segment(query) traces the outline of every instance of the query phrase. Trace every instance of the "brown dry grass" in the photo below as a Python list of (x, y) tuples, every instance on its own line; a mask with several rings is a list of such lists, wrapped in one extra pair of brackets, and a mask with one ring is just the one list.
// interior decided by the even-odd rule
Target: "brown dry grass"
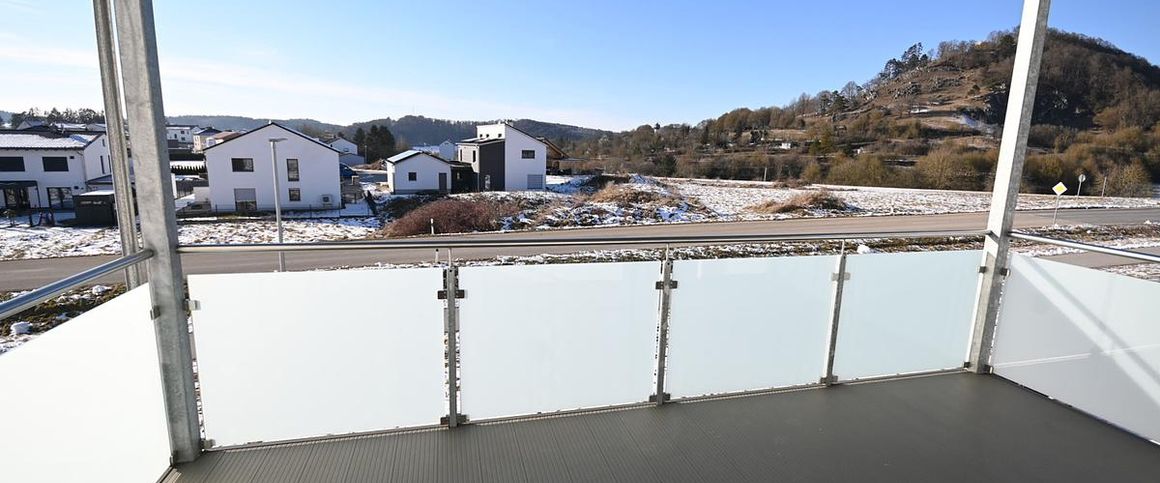
[(828, 190), (823, 190), (801, 192), (782, 202), (771, 200), (754, 206), (749, 209), (755, 213), (776, 214), (794, 212), (809, 209), (836, 210), (845, 210), (849, 208), (847, 204)]

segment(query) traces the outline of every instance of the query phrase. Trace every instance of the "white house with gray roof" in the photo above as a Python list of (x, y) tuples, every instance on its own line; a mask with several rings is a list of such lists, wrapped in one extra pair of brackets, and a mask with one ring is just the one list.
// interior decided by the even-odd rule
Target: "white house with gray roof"
[(88, 181), (111, 174), (108, 141), (104, 133), (89, 133), (42, 131), (0, 131), (0, 207), (7, 209), (48, 208), (72, 208), (72, 195), (89, 191)]
[(209, 203), (216, 211), (237, 211), (272, 210), (274, 206), (273, 165), (271, 157), (270, 139), (285, 139), (277, 143), (277, 167), (281, 208), (288, 210), (335, 209), (341, 206), (339, 151), (315, 139), (276, 123), (271, 123), (207, 147), (204, 151), (208, 183), (207, 198), (195, 200), (199, 203)]
[(452, 164), (448, 161), (426, 152), (415, 150), (409, 150), (386, 159), (385, 165), (391, 192), (395, 194), (410, 194), (429, 191), (447, 192), (451, 190), (452, 176)]

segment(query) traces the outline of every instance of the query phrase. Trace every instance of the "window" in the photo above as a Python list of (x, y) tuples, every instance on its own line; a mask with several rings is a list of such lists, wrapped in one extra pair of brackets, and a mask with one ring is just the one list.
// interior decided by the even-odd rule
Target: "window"
[(472, 151), (472, 163), (475, 163), (476, 161), (476, 151)]
[(68, 172), (68, 162), (66, 157), (42, 157), (43, 169), (46, 172)]
[(301, 190), (298, 188), (289, 188), (289, 201), (293, 202), (297, 202), (301, 201)]
[(100, 158), (101, 174), (106, 174), (107, 172), (105, 160), (105, 158), (102, 154), (99, 158)]
[(295, 182), (300, 181), (299, 167), (299, 163), (298, 159), (288, 158), (286, 162), (287, 177), (289, 181)]
[(253, 172), (254, 168), (253, 159), (251, 158), (231, 158), (233, 172)]
[(51, 187), (46, 188), (50, 206), (54, 208), (63, 209), (73, 208), (71, 193), (71, 188), (65, 187)]
[(0, 172), (21, 172), (25, 171), (24, 161), (23, 157), (15, 156), (5, 156), (0, 158)]
[(522, 150), (521, 153), (521, 158), (524, 159), (535, 159), (535, 151), (533, 150)]
[(408, 172), (408, 181), (417, 181), (417, 172)]
[(256, 198), (256, 190), (252, 188), (234, 188), (235, 206), (236, 211), (245, 212), (256, 211), (257, 207)]

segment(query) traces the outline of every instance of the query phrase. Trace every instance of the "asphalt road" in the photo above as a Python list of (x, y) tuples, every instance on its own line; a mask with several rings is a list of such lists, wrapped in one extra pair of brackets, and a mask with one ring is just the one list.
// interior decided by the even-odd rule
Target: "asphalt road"
[[(745, 222), (650, 225), (496, 234), (448, 235), (447, 239), (491, 239), (515, 236), (539, 239), (662, 235), (687, 236), (756, 234), (783, 235), (814, 233), (830, 233), (834, 234), (900, 231), (964, 231), (985, 229), (987, 213), (965, 213), (959, 214), (829, 218)], [(28, 290), (71, 275), (116, 258), (112, 255), (30, 260), (0, 261), (0, 291)], [(286, 257), (288, 270), (301, 270), (347, 266), (365, 266), (380, 263), (411, 263), (435, 258), (432, 249), (403, 249), (397, 250), (324, 251), (288, 253)], [(276, 255), (272, 253), (249, 253), (245, 254), (186, 254), (181, 257), (184, 269), (188, 274), (264, 272), (276, 269)], [(1160, 208), (1134, 209), (1060, 210), (1059, 224), (1094, 224), (1098, 225), (1137, 224), (1150, 220), (1160, 223)], [(629, 248), (629, 246), (569, 246), (563, 247), (477, 248), (455, 249), (456, 259), (481, 259), (499, 256), (529, 256), (549, 253), (556, 254), (603, 249)], [(1133, 263), (1129, 260), (1102, 255), (1078, 254), (1058, 257), (1066, 261), (1087, 266), (1101, 266)], [(1048, 211), (1027, 211), (1016, 214), (1016, 228), (1040, 227), (1052, 224), (1052, 213)], [(121, 280), (120, 275), (111, 275), (100, 280), (104, 284)]]

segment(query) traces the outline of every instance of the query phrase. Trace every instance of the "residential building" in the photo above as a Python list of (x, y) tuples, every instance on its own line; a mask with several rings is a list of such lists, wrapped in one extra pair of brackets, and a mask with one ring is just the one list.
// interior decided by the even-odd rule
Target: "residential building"
[(451, 186), (452, 166), (450, 162), (434, 155), (416, 150), (409, 150), (386, 159), (385, 167), (392, 193), (399, 194), (408, 194), (427, 191), (450, 192)]
[(436, 155), (447, 160), (455, 159), (456, 153), (456, 144), (451, 142), (450, 140), (446, 140), (438, 145), (424, 145), (411, 147), (412, 149), (425, 152)]
[(195, 130), (192, 138), (193, 140), (193, 152), (200, 152), (212, 144), (211, 141), (215, 135), (222, 133), (223, 132), (212, 127), (208, 127)]
[(542, 190), (545, 186), (547, 151), (546, 143), (527, 133), (507, 123), (477, 126), (477, 136), (457, 143), (456, 161), (470, 163), (476, 176), (476, 189), (480, 191), (501, 191)]
[(357, 166), (362, 165), (367, 163), (365, 157), (354, 153), (341, 153), (339, 160), (341, 164), (348, 166)]
[(107, 139), (103, 133), (65, 133), (46, 131), (0, 131), (0, 207), (16, 209), (41, 208), (72, 208), (72, 195), (89, 191), (87, 181), (111, 174), (111, 164)]
[(341, 153), (352, 154), (358, 154), (358, 148), (356, 144), (350, 141), (340, 137), (339, 137), (327, 142), (328, 145)]
[(193, 142), (194, 131), (198, 129), (198, 126), (192, 125), (166, 125), (166, 136), (167, 140), (177, 141), (178, 143), (185, 144), (192, 144)]
[(280, 186), (279, 200), (283, 209), (327, 209), (340, 207), (339, 152), (330, 146), (294, 130), (276, 123), (271, 123), (205, 148), (206, 166), (209, 189), (202, 193), (205, 198), (196, 201), (210, 204), (212, 209), (220, 211), (238, 211), (271, 210), (274, 206), (274, 191), (270, 139), (285, 139), (277, 144), (278, 157), (276, 161)]

